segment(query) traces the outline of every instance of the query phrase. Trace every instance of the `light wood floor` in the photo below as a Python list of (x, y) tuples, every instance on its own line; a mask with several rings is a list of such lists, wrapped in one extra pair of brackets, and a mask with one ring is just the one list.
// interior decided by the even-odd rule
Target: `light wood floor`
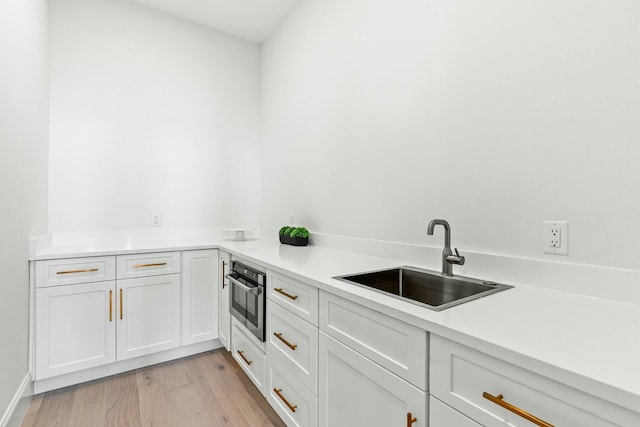
[(24, 421), (21, 427), (80, 427), (115, 426), (119, 427), (174, 426), (186, 427), (213, 426), (285, 426), (263, 397), (241, 370), (228, 352), (221, 349), (175, 361), (136, 370), (111, 377), (34, 396)]

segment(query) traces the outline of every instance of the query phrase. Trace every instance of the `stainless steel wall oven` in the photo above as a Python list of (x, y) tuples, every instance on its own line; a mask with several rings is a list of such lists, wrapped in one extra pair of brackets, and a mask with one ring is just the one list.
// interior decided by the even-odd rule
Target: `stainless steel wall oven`
[(265, 310), (266, 294), (265, 290), (266, 278), (265, 273), (235, 260), (232, 263), (231, 273), (225, 275), (231, 281), (231, 304), (230, 306), (231, 314), (243, 324), (249, 332), (256, 336), (260, 341), (265, 342)]

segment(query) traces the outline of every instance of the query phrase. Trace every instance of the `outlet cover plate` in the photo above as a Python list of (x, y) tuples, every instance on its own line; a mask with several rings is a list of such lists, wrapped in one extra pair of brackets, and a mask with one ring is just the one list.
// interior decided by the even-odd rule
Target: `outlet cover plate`
[(151, 218), (151, 225), (154, 227), (160, 227), (162, 224), (161, 217), (160, 213), (152, 213)]
[(557, 221), (547, 220), (543, 222), (543, 252), (545, 253), (557, 255), (568, 255), (568, 221)]

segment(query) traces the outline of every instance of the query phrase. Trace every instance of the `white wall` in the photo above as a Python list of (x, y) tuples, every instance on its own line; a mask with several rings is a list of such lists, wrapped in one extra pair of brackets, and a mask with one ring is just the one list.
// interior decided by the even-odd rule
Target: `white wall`
[(197, 227), (249, 223), (258, 224), (259, 218), (259, 177), (259, 46), (127, 1), (119, 0), (52, 0), (50, 6), (50, 67), (51, 105), (49, 231), (115, 230), (151, 227), (152, 212), (161, 213), (164, 227)]
[(28, 277), (28, 237), (47, 232), (47, 89), (46, 0), (7, 0), (0, 2), (0, 259), (2, 307), (0, 314), (0, 425), (4, 422), (3, 418), (28, 371), (29, 282)]
[[(300, 5), (262, 48), (263, 121), (262, 222), (276, 227), (287, 222), (290, 211), (296, 213), (296, 221), (318, 232), (438, 246), (442, 246), (442, 236), (426, 236), (426, 225), (431, 218), (447, 218), (453, 226), (452, 244), (464, 250), (637, 269), (639, 265), (640, 203), (638, 196), (640, 147), (640, 51), (637, 47), (640, 2), (581, 0), (519, 2), (504, 0), (404, 0), (399, 2), (378, 0), (307, 0)], [(569, 257), (542, 255), (542, 223), (545, 219), (570, 221)]]

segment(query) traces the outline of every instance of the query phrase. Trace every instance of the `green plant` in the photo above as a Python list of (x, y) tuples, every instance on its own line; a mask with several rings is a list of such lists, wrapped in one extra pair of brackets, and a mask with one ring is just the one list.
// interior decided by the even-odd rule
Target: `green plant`
[(286, 231), (291, 227), (288, 226), (285, 226), (281, 227), (279, 231), (279, 235), (285, 235)]
[(295, 227), (289, 226), (283, 226), (279, 231), (279, 235), (286, 236), (291, 236), (291, 234), (295, 229)]
[(309, 232), (306, 228), (302, 227), (299, 227), (290, 232), (290, 237), (308, 238), (309, 236)]

